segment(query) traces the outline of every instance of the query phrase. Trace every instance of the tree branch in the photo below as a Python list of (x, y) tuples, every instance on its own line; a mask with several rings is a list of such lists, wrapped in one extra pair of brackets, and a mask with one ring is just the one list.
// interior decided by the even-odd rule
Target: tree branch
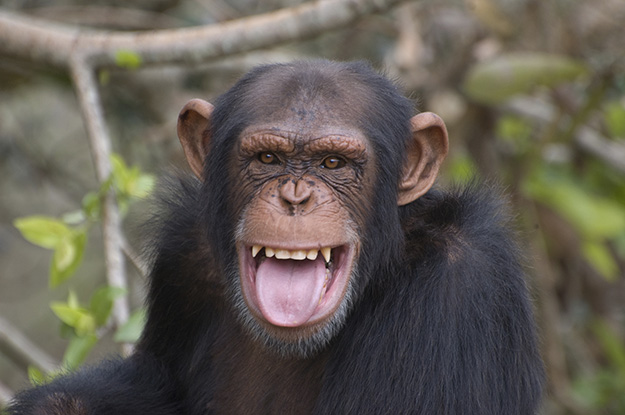
[(0, 410), (3, 406), (7, 405), (13, 396), (13, 391), (1, 382), (0, 383)]
[(126, 257), (144, 279), (148, 276), (149, 272), (149, 267), (140, 257), (134, 250), (130, 245), (122, 233), (122, 243), (121, 248)]
[(138, 32), (115, 32), (77, 28), (30, 17), (7, 11), (0, 11), (0, 52), (11, 55), (67, 68), (74, 53), (81, 51), (92, 67), (114, 66), (116, 53), (121, 50), (131, 51), (140, 56), (144, 64), (184, 63), (198, 63), (217, 58), (315, 36), (325, 31), (345, 26), (365, 15), (385, 11), (403, 0), (327, 0), (307, 3), (299, 6), (213, 25), (179, 29)]
[[(99, 183), (103, 183), (109, 178), (111, 171), (111, 141), (105, 123), (97, 85), (93, 71), (89, 67), (81, 53), (76, 53), (71, 57), (70, 68), (88, 133), (91, 150), (96, 170), (96, 175)], [(105, 194), (102, 222), (107, 279), (109, 286), (127, 288), (126, 272), (122, 248), (122, 227), (121, 220), (113, 189), (112, 188)], [(115, 301), (112, 314), (116, 327), (121, 327), (129, 318), (129, 308), (127, 296), (120, 296)], [(124, 345), (124, 352), (130, 352), (130, 346)]]
[(34, 366), (41, 371), (47, 373), (56, 369), (54, 359), (45, 352), (40, 349), (5, 319), (0, 316), (0, 351), (8, 357), (19, 366), (25, 370), (30, 366)]

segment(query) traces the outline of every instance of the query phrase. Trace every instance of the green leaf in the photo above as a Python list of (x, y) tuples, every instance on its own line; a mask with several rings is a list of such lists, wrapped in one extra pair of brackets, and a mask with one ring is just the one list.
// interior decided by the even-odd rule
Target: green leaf
[(131, 343), (135, 343), (139, 339), (144, 327), (146, 318), (146, 313), (144, 309), (138, 309), (133, 313), (125, 324), (117, 330), (117, 331), (113, 339), (117, 342)]
[(53, 259), (55, 262), (57, 269), (61, 271), (65, 270), (71, 265), (74, 260), (76, 256), (77, 251), (76, 247), (71, 238), (63, 238), (57, 246), (54, 255)]
[(99, 193), (95, 192), (89, 192), (83, 197), (82, 202), (82, 208), (86, 216), (92, 220), (99, 220), (101, 217), (101, 198)]
[(128, 190), (128, 194), (133, 197), (140, 199), (146, 198), (151, 194), (154, 188), (156, 180), (153, 175), (147, 174), (140, 174), (131, 184), (130, 188)]
[(59, 336), (64, 339), (70, 339), (73, 335), (74, 337), (75, 333), (74, 328), (70, 326), (63, 322), (61, 322), (59, 329)]
[(137, 69), (141, 66), (142, 62), (140, 55), (132, 51), (126, 50), (118, 50), (115, 55), (115, 59), (116, 65), (122, 68), (129, 69)]
[(604, 116), (607, 127), (611, 136), (616, 137), (625, 138), (625, 107), (619, 102), (611, 102), (606, 105), (604, 112)]
[(85, 313), (78, 319), (74, 327), (77, 335), (81, 337), (86, 336), (90, 334), (94, 334), (96, 329), (95, 318), (89, 313)]
[(121, 157), (116, 154), (112, 154), (111, 158), (113, 182), (118, 193), (118, 198), (120, 205), (125, 202), (124, 197), (141, 198), (147, 197), (151, 192), (155, 183), (155, 178), (149, 174), (142, 174), (139, 168), (135, 166), (129, 167)]
[(112, 173), (113, 183), (118, 192), (122, 195), (127, 196), (129, 187), (131, 182), (138, 173), (138, 170), (129, 169), (127, 165), (123, 159), (117, 154), (112, 154), (110, 157), (112, 168)]
[(95, 319), (97, 325), (101, 326), (105, 324), (109, 316), (112, 309), (114, 300), (126, 294), (126, 290), (122, 288), (118, 287), (105, 286), (97, 290), (93, 295), (90, 302), (90, 310)]
[(42, 373), (39, 369), (33, 366), (28, 366), (27, 372), (30, 383), (34, 386), (39, 386), (44, 384), (48, 382), (49, 380), (46, 375)]
[(100, 186), (99, 190), (99, 194), (101, 198), (113, 187), (114, 181), (113, 174), (111, 174)]
[(95, 319), (87, 309), (80, 307), (71, 307), (68, 303), (58, 302), (53, 302), (51, 305), (52, 310), (59, 319), (66, 324), (74, 328), (77, 335), (81, 337), (94, 333), (96, 328), (96, 324)]
[(558, 212), (572, 224), (581, 234), (585, 239), (594, 241), (601, 240), (605, 238), (610, 239), (617, 237), (625, 232), (625, 216), (622, 205), (610, 199), (586, 192), (575, 183), (572, 179), (550, 174), (546, 169), (538, 169), (524, 182), (524, 192), (532, 198), (549, 206)]
[[(45, 373), (44, 373), (37, 368), (33, 366), (28, 366), (27, 371), (28, 376), (29, 380), (33, 386), (39, 386), (47, 384), (54, 380), (54, 379), (68, 373), (63, 369), (58, 369)], [(0, 414), (4, 415), (1, 411)]]
[(50, 278), (49, 283), (52, 288), (56, 287), (72, 276), (82, 261), (87, 238), (86, 234), (86, 230), (76, 230), (60, 241), (55, 250), (52, 260), (50, 270)]
[(110, 160), (112, 168), (113, 177), (117, 180), (121, 182), (125, 181), (129, 170), (127, 165), (119, 154), (114, 153), (110, 155)]
[(62, 240), (71, 234), (72, 230), (66, 226), (63, 222), (55, 218), (44, 216), (31, 216), (29, 217), (19, 218), (14, 221), (14, 225), (21, 233), (25, 239), (34, 244), (49, 249), (55, 249)]
[(615, 281), (619, 271), (618, 266), (607, 247), (603, 243), (594, 241), (588, 241), (583, 244), (582, 251), (586, 260), (601, 274), (609, 281)]
[(469, 70), (463, 87), (468, 96), (479, 102), (487, 104), (499, 104), (517, 94), (528, 93), (534, 88), (538, 86), (552, 87), (565, 82), (573, 81), (589, 71), (583, 63), (563, 56), (542, 53), (524, 52), (518, 52), (498, 56), (493, 59), (476, 64)]
[(76, 294), (73, 290), (70, 290), (68, 296), (67, 306), (71, 308), (76, 309), (80, 308), (80, 304), (78, 298)]
[(98, 340), (95, 334), (91, 333), (82, 337), (76, 336), (71, 339), (69, 344), (65, 351), (63, 359), (63, 366), (69, 370), (73, 370), (79, 367), (85, 360), (91, 350)]

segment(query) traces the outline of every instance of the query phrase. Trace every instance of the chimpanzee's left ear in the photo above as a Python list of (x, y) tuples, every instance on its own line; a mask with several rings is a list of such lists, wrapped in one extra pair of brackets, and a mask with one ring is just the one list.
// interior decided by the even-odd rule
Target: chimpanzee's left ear
[(398, 205), (405, 205), (412, 202), (427, 192), (434, 182), (440, 167), (448, 151), (448, 137), (446, 128), (441, 118), (434, 113), (426, 112), (414, 116), (411, 120), (412, 138), (407, 147), (407, 155), (404, 161), (403, 171), (398, 190)]
[(186, 104), (180, 112), (178, 119), (177, 132), (185, 154), (188, 163), (194, 173), (198, 178), (202, 179), (204, 161), (207, 154), (210, 141), (210, 134), (211, 114), (214, 108), (212, 104), (200, 99), (193, 99)]

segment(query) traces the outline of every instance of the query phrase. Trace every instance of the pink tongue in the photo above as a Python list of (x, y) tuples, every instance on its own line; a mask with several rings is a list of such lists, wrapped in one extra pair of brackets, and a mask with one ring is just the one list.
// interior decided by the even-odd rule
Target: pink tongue
[(305, 260), (279, 260), (275, 258), (268, 258), (263, 261), (258, 268), (256, 276), (256, 291), (260, 309), (265, 318), (274, 325), (290, 327), (302, 325), (310, 319), (318, 305), (324, 288), (326, 268), (324, 258), (320, 255), (315, 261)]

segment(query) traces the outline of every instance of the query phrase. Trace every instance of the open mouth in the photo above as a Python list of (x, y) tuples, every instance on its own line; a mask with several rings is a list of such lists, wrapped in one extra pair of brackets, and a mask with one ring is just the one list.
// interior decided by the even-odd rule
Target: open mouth
[(244, 294), (249, 306), (271, 324), (284, 327), (295, 327), (313, 324), (331, 315), (339, 305), (346, 291), (354, 257), (354, 249), (347, 244), (334, 247), (326, 246), (319, 248), (295, 249), (262, 245), (242, 245), (239, 250), (242, 271), (241, 280)]

